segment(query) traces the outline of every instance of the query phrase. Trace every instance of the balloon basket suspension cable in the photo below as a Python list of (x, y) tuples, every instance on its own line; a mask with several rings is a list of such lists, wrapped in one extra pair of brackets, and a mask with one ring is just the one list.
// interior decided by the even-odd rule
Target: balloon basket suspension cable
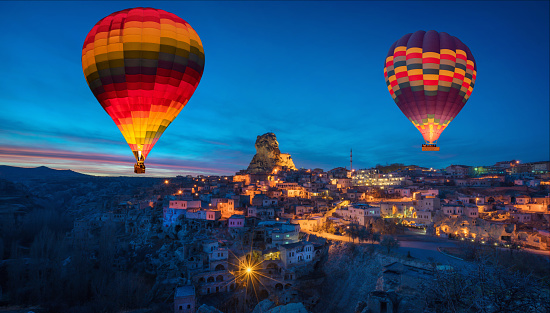
[(440, 148), (436, 146), (437, 142), (437, 141), (432, 142), (426, 141), (426, 143), (424, 144), (422, 144), (422, 151), (440, 151)]

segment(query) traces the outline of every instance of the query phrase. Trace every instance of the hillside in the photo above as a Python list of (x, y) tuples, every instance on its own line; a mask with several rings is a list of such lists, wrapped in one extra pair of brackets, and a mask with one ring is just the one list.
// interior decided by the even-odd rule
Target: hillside
[(0, 165), (0, 179), (3, 179), (16, 182), (22, 181), (26, 181), (38, 179), (52, 179), (75, 178), (79, 178), (90, 177), (90, 175), (83, 174), (69, 170), (59, 170), (53, 169), (43, 166), (32, 168), (13, 167), (13, 166)]

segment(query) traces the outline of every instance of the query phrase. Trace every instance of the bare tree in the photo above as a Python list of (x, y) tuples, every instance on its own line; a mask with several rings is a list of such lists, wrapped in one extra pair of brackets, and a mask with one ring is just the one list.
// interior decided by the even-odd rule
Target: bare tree
[(395, 249), (399, 247), (399, 241), (395, 238), (392, 236), (388, 235), (384, 235), (381, 240), (380, 243), (381, 246), (386, 248), (388, 253), (393, 249)]

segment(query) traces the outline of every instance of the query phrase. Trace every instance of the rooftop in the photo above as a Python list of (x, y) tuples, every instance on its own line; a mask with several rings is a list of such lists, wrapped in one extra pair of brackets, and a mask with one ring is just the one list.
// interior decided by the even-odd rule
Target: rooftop
[(175, 298), (178, 298), (190, 296), (195, 296), (195, 287), (192, 285), (187, 285), (185, 286), (177, 287), (175, 294)]
[(280, 251), (279, 250), (279, 249), (275, 247), (271, 247), (273, 248), (269, 248), (262, 251), (262, 254), (265, 254), (263, 255), (276, 252)]
[(279, 246), (288, 250), (288, 249), (292, 249), (298, 247), (303, 246), (307, 244), (312, 244), (312, 243), (301, 241), (295, 243), (283, 244)]

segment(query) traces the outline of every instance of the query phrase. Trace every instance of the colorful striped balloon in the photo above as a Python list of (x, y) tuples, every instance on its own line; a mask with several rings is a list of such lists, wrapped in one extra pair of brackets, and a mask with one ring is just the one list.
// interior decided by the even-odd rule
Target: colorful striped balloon
[(434, 145), (442, 132), (457, 115), (470, 97), (475, 83), (477, 72), (474, 58), (468, 47), (457, 38), (443, 32), (439, 33), (432, 30), (427, 32), (421, 31), (405, 35), (391, 46), (385, 61), (384, 73), (389, 92), (400, 109), (422, 134), (427, 144)]
[(88, 34), (84, 42), (82, 53), (82, 66), (88, 85), (99, 102), (119, 128), (138, 162), (142, 164), (152, 148), (168, 126), (177, 116), (190, 99), (198, 85), (203, 73), (205, 59), (203, 47), (199, 36), (187, 22), (173, 14), (162, 10), (150, 8), (133, 8), (116, 12), (100, 20)]

